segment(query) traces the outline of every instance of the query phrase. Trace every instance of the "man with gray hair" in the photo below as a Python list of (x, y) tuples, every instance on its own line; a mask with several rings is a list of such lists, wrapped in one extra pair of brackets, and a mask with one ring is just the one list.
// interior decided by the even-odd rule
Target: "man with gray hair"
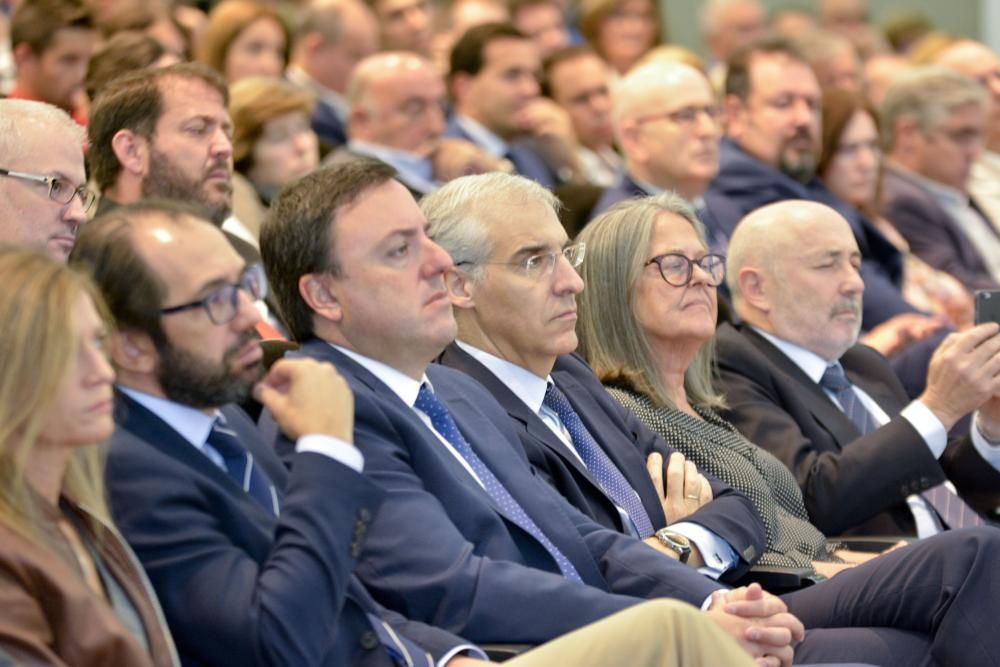
[(360, 0), (313, 0), (303, 11), (293, 38), (291, 61), (286, 73), (288, 79), (314, 93), (317, 101), (312, 118), (312, 127), (323, 144), (332, 147), (343, 145), (348, 140), (345, 128), (348, 112), (348, 104), (344, 98), (351, 75), (358, 62), (378, 50), (378, 26), (372, 10)]
[(86, 221), (86, 212), (94, 202), (94, 194), (87, 189), (83, 155), (84, 131), (65, 111), (43, 102), (0, 99), (0, 202), (0, 242), (43, 249), (56, 260), (65, 262), (74, 244), (77, 231)]
[[(965, 496), (992, 510), (1000, 496), (1000, 338), (997, 325), (991, 323), (948, 336), (931, 357), (926, 390), (911, 403), (886, 360), (874, 350), (857, 344), (864, 285), (859, 275), (860, 253), (847, 221), (832, 208), (813, 202), (792, 200), (759, 208), (741, 221), (730, 241), (727, 277), (735, 309), (744, 323), (738, 328), (723, 324), (716, 333), (722, 386), (730, 407), (727, 416), (746, 437), (782, 460), (798, 480), (810, 518), (825, 534), (929, 535), (982, 522), (954, 492), (942, 484), (949, 478)], [(949, 442), (946, 434), (958, 419), (980, 407), (972, 437)]]
[(969, 194), (968, 186), (972, 167), (982, 154), (987, 105), (986, 93), (977, 81), (940, 66), (928, 66), (900, 74), (887, 91), (880, 109), (882, 139), (888, 160), (883, 182), (884, 197), (882, 213), (906, 239), (913, 252), (933, 267), (951, 274), (970, 289), (997, 287), (1000, 282), (1000, 234)]
[(713, 83), (720, 89), (725, 76), (726, 62), (740, 49), (762, 36), (766, 28), (766, 11), (758, 0), (708, 0), (702, 4), (700, 15), (700, 24), (702, 39), (713, 61), (710, 76)]
[(504, 162), (492, 158), (469, 141), (444, 137), (446, 95), (444, 81), (429, 60), (412, 52), (396, 51), (376, 54), (362, 60), (354, 71), (348, 84), (346, 97), (349, 107), (347, 122), (348, 143), (345, 148), (332, 154), (326, 164), (338, 164), (362, 156), (382, 160), (396, 169), (400, 180), (416, 198), (434, 190), (443, 182), (460, 175), (502, 168)]

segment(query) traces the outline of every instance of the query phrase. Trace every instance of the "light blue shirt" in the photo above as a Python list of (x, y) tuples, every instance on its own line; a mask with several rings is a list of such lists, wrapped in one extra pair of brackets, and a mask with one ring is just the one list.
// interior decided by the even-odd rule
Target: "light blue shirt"
[(433, 177), (433, 166), (430, 159), (410, 152), (351, 138), (346, 147), (353, 152), (376, 158), (395, 168), (398, 173), (398, 177), (403, 183), (421, 194), (425, 194), (435, 191), (440, 185)]
[(490, 130), (477, 121), (467, 116), (460, 115), (456, 114), (454, 119), (457, 124), (468, 136), (475, 144), (494, 157), (501, 158), (505, 157), (509, 149), (509, 144)]

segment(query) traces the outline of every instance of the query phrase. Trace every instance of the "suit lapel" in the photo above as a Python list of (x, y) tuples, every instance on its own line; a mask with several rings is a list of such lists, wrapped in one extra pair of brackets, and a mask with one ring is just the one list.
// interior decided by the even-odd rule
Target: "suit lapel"
[(801, 386), (802, 391), (799, 397), (819, 424), (829, 432), (840, 448), (856, 440), (860, 435), (856, 427), (844, 413), (829, 397), (816, 382), (812, 381), (799, 367), (782, 352), (750, 327), (744, 326), (740, 330), (752, 344), (756, 347), (782, 372), (790, 376), (796, 386)]

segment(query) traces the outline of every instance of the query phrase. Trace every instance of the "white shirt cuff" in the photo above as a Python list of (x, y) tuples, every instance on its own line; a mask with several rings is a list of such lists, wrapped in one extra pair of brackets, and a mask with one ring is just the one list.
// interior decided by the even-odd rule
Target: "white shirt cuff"
[(717, 579), (738, 562), (738, 556), (735, 550), (723, 539), (709, 530), (697, 524), (689, 522), (680, 522), (669, 526), (671, 530), (678, 532), (688, 538), (699, 550), (705, 563), (703, 567), (697, 568), (700, 573), (713, 579)]
[(466, 652), (468, 657), (477, 658), (483, 660), (487, 660), (490, 658), (482, 650), (471, 644), (466, 645), (460, 645), (454, 648), (447, 653), (436, 663), (436, 667), (445, 667), (449, 661), (460, 653)]
[(915, 400), (905, 407), (900, 413), (915, 429), (925, 442), (935, 458), (940, 458), (947, 445), (947, 432), (943, 425), (930, 409), (919, 401)]
[(332, 436), (317, 434), (308, 434), (299, 438), (296, 444), (296, 452), (311, 452), (321, 454), (333, 459), (346, 466), (351, 468), (359, 473), (363, 471), (364, 459), (362, 454), (356, 447), (351, 444)]
[(1000, 470), (1000, 445), (993, 445), (988, 441), (979, 429), (978, 424), (978, 412), (973, 415), (973, 425), (971, 432), (972, 443), (981, 456), (995, 469)]

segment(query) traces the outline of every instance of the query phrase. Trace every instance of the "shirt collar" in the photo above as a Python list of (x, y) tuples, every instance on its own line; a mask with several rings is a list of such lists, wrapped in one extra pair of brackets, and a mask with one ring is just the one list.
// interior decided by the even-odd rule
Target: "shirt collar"
[(321, 101), (333, 109), (338, 118), (342, 121), (346, 121), (349, 109), (346, 99), (343, 95), (319, 83), (298, 65), (290, 65), (286, 71), (286, 78), (290, 81), (313, 92)]
[(485, 366), (497, 377), (536, 414), (541, 410), (548, 385), (552, 382), (551, 376), (542, 378), (513, 363), (460, 341), (455, 341), (459, 347)]
[(348, 149), (354, 152), (375, 157), (395, 168), (399, 173), (400, 179), (411, 184), (417, 189), (425, 193), (434, 190), (437, 186), (433, 177), (433, 167), (429, 159), (410, 152), (352, 138), (348, 143)]
[(957, 189), (929, 179), (898, 164), (893, 161), (892, 166), (918, 185), (929, 192), (934, 198), (948, 205), (963, 207), (969, 207), (969, 197)]
[(154, 396), (129, 387), (118, 385), (117, 389), (147, 409), (166, 423), (187, 441), (198, 449), (202, 448), (206, 442), (214, 424), (222, 416), (217, 409), (212, 415), (207, 415), (199, 410), (170, 400)]
[(413, 407), (417, 399), (421, 385), (425, 383), (434, 390), (426, 374), (418, 381), (383, 363), (333, 343), (328, 344), (361, 365), (375, 376), (382, 382), (408, 406)]
[(808, 376), (813, 382), (818, 384), (830, 364), (817, 354), (800, 346), (775, 336), (754, 326), (754, 330), (774, 345)]
[(508, 143), (484, 126), (470, 117), (456, 114), (455, 121), (459, 126), (473, 141), (487, 152), (495, 157), (503, 157), (507, 154), (509, 147)]

